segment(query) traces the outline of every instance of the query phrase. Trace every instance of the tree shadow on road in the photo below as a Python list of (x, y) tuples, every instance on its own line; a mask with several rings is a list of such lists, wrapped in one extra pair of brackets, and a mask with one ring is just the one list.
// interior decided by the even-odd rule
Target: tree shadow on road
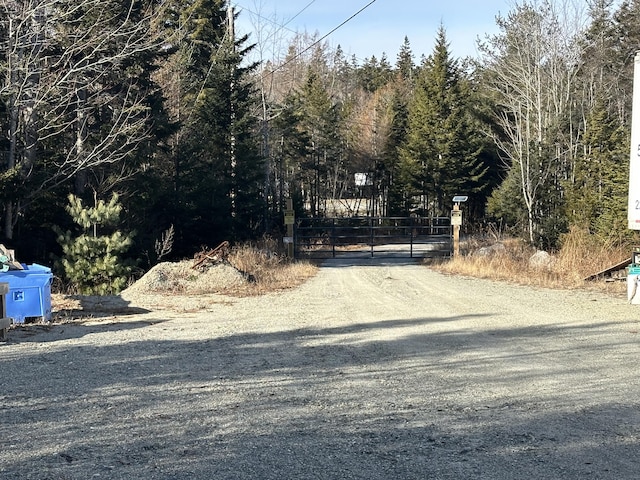
[[(620, 322), (492, 328), (457, 326), (469, 316), (441, 318), (412, 318), (324, 327), (212, 336), (195, 341), (151, 340), (67, 345), (4, 356), (2, 364), (7, 373), (0, 378), (2, 441), (0, 471), (7, 478), (86, 478), (98, 474), (114, 478), (317, 478), (402, 479), (517, 478), (633, 478), (638, 469), (636, 455), (640, 433), (639, 385), (632, 369), (612, 376), (603, 357), (623, 365), (637, 357), (637, 338)], [(26, 445), (29, 450), (29, 462), (15, 460)], [(160, 328), (164, 325), (136, 324), (134, 328)]]

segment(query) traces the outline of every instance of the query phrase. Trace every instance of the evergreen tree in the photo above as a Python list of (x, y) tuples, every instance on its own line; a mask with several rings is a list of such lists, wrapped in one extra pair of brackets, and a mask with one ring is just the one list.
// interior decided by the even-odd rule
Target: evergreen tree
[(332, 92), (336, 101), (348, 104), (357, 90), (358, 79), (357, 78), (357, 66), (350, 62), (345, 58), (343, 50), (338, 46), (333, 59), (333, 75), (335, 88)]
[(453, 195), (463, 193), (471, 194), (483, 187), (487, 170), (480, 160), (482, 145), (474, 129), (467, 104), (469, 94), (456, 61), (450, 57), (448, 45), (444, 28), (440, 26), (433, 54), (426, 59), (417, 77), (414, 95), (409, 107), (408, 130), (406, 141), (401, 150), (401, 156), (405, 171), (413, 177), (414, 196), (418, 191), (422, 198), (419, 207), (425, 214), (441, 215), (446, 213)]
[(122, 208), (117, 194), (113, 194), (109, 202), (96, 199), (93, 207), (85, 207), (81, 199), (69, 194), (67, 211), (80, 229), (79, 233), (57, 229), (58, 237), (63, 253), (61, 263), (66, 279), (82, 294), (106, 295), (119, 293), (125, 287), (132, 269), (131, 263), (120, 257), (128, 250), (132, 243), (132, 234), (123, 234), (117, 227), (120, 223)]
[(406, 81), (411, 82), (414, 76), (415, 66), (413, 58), (413, 55), (408, 37), (406, 36), (397, 56), (396, 67), (396, 72)]
[[(298, 129), (303, 132), (308, 141), (307, 149), (308, 155), (299, 167), (300, 175), (300, 185), (304, 192), (303, 197), (311, 215), (316, 216), (325, 210), (321, 200), (334, 197), (333, 193), (338, 186), (342, 172), (339, 168), (344, 151), (340, 133), (341, 118), (339, 105), (335, 103), (321, 79), (315, 71), (310, 68), (308, 72), (307, 79), (301, 90), (292, 97), (292, 102), (297, 120)], [(329, 176), (329, 172), (335, 172), (338, 167), (338, 174)]]
[(411, 208), (410, 201), (410, 194), (413, 175), (409, 171), (403, 170), (400, 158), (401, 146), (405, 143), (408, 127), (408, 117), (409, 113), (408, 106), (411, 92), (409, 82), (399, 75), (393, 85), (393, 97), (389, 107), (391, 119), (391, 123), (384, 154), (385, 166), (389, 176), (388, 203), (388, 214), (392, 216), (407, 214)]
[(257, 98), (254, 85), (249, 81), (248, 74), (253, 67), (240, 66), (243, 52), (236, 49), (236, 45), (229, 38), (221, 47), (212, 59), (209, 73), (201, 91), (194, 117), (199, 128), (191, 134), (193, 156), (196, 160), (190, 171), (190, 181), (193, 186), (196, 224), (193, 228), (203, 233), (202, 242), (207, 243), (221, 232), (234, 240), (252, 238), (263, 228), (262, 218), (264, 214), (262, 190), (265, 179), (264, 163), (260, 155), (257, 135), (256, 102)]
[(587, 229), (603, 239), (619, 238), (626, 229), (626, 207), (628, 183), (626, 163), (628, 162), (628, 136), (622, 127), (609, 113), (603, 100), (598, 100), (595, 105), (587, 121), (582, 152), (576, 159), (572, 184), (567, 186), (567, 194), (568, 216), (571, 224)]
[(487, 200), (487, 212), (489, 221), (495, 220), (500, 226), (500, 230), (514, 231), (516, 235), (520, 232), (526, 230), (527, 220), (528, 217), (526, 209), (522, 203), (514, 200), (519, 198), (521, 190), (521, 181), (516, 169), (508, 169), (505, 177), (496, 189), (492, 191)]
[(273, 136), (277, 138), (277, 145), (274, 149), (278, 167), (275, 171), (274, 183), (279, 194), (279, 199), (283, 212), (286, 204), (286, 198), (292, 198), (296, 215), (301, 218), (304, 214), (304, 202), (303, 195), (306, 185), (301, 174), (300, 167), (305, 161), (311, 150), (311, 143), (307, 132), (299, 126), (300, 112), (295, 109), (295, 97), (291, 96), (285, 103), (290, 107), (283, 108), (281, 114), (273, 121)]
[(366, 91), (371, 93), (376, 91), (387, 83), (391, 79), (392, 73), (391, 67), (385, 55), (383, 54), (380, 61), (374, 56), (364, 60), (364, 63), (357, 69), (357, 76), (359, 80), (359, 85)]
[(233, 24), (235, 19), (224, 0), (192, 0), (185, 7), (177, 8), (175, 18), (170, 24), (171, 38), (176, 50), (171, 60), (172, 69), (178, 74), (174, 85), (167, 81), (166, 86), (175, 92), (172, 114), (180, 123), (180, 129), (173, 138), (171, 146), (173, 196), (170, 200), (174, 216), (169, 223), (176, 225), (177, 252), (186, 253), (199, 246), (216, 244), (224, 240), (237, 240), (254, 236), (262, 231), (265, 212), (263, 191), (266, 174), (259, 148), (258, 126), (255, 117), (258, 96), (250, 77), (256, 65), (243, 65), (243, 60), (251, 47), (245, 47), (247, 37), (235, 38)]
[(398, 54), (395, 71), (395, 77), (392, 82), (393, 96), (389, 106), (391, 121), (389, 132), (384, 152), (384, 165), (389, 178), (387, 214), (393, 216), (398, 216), (408, 214), (412, 207), (412, 201), (413, 195), (412, 191), (413, 177), (420, 172), (412, 172), (407, 164), (403, 164), (400, 159), (400, 150), (406, 139), (408, 128), (409, 103), (413, 93), (415, 81), (415, 66), (409, 41), (406, 36)]

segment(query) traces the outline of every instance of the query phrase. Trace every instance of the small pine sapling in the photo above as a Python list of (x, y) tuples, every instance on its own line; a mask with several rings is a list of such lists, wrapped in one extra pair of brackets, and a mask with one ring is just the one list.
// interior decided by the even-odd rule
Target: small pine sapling
[(98, 295), (116, 294), (124, 289), (132, 269), (132, 262), (123, 259), (122, 256), (132, 244), (132, 234), (126, 234), (116, 229), (119, 224), (122, 207), (118, 200), (118, 195), (114, 193), (108, 203), (94, 197), (94, 207), (84, 207), (82, 200), (74, 195), (69, 195), (69, 205), (65, 208), (74, 221), (80, 228), (79, 232), (63, 231), (59, 228), (55, 228), (63, 253), (61, 264), (67, 279), (77, 290), (79, 294)]

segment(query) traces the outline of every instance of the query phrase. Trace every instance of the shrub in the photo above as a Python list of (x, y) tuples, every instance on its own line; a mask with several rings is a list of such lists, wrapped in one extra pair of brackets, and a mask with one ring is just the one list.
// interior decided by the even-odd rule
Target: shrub
[[(63, 253), (61, 264), (66, 279), (78, 293), (102, 295), (119, 293), (125, 287), (132, 269), (132, 263), (124, 260), (120, 257), (132, 245), (132, 235), (128, 235), (114, 229), (119, 222), (122, 207), (118, 201), (118, 195), (114, 193), (109, 203), (94, 198), (94, 207), (85, 207), (80, 199), (74, 195), (69, 195), (69, 205), (65, 208), (79, 228), (79, 231), (73, 232), (69, 231), (63, 232), (59, 228), (55, 228)], [(99, 235), (99, 231), (111, 231), (105, 234)]]

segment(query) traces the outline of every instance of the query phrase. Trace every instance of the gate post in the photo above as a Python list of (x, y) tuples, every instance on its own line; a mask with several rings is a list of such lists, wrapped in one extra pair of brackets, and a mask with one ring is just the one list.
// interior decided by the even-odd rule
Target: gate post
[(462, 214), (459, 207), (459, 203), (456, 203), (453, 208), (451, 215), (451, 223), (453, 230), (453, 256), (455, 257), (459, 255), (459, 236), (461, 224)]
[(453, 257), (459, 256), (460, 230), (462, 223), (462, 212), (460, 208), (460, 203), (467, 202), (468, 196), (457, 195), (453, 197), (454, 206), (451, 215), (451, 220), (450, 222), (453, 229)]
[(414, 228), (414, 218), (410, 216), (409, 221), (410, 241), (410, 258), (413, 258), (413, 254)]
[(285, 237), (286, 249), (286, 253), (288, 258), (294, 258), (295, 253), (294, 236), (295, 212), (293, 208), (293, 203), (291, 197), (286, 200), (286, 209), (284, 218), (287, 232), (287, 236)]
[(330, 239), (332, 251), (332, 258), (335, 258), (336, 254), (335, 247), (336, 247), (335, 242), (336, 244), (336, 228), (335, 224), (336, 220), (335, 218), (332, 218), (332, 222)]
[(372, 216), (370, 217), (369, 218), (370, 240), (370, 253), (372, 259), (374, 256), (374, 223), (373, 216)]

